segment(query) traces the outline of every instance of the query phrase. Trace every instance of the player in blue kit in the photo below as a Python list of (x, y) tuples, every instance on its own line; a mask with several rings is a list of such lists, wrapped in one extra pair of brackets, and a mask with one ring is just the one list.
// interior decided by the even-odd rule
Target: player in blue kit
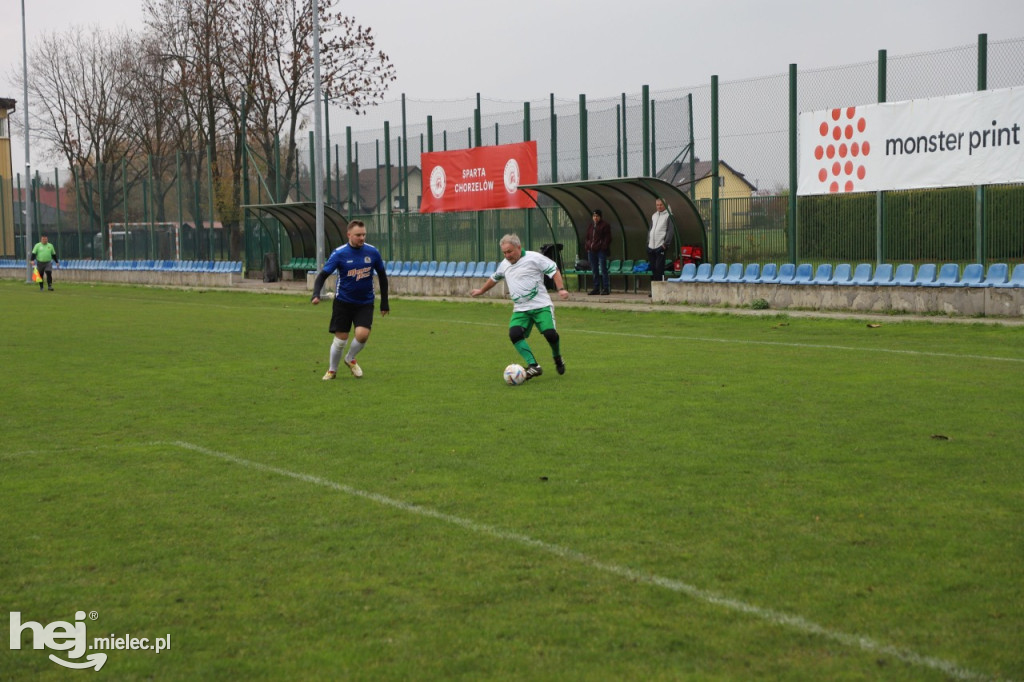
[[(315, 279), (311, 301), (313, 305), (319, 305), (321, 290), (327, 278), (337, 271), (337, 283), (329, 331), (335, 335), (330, 350), (328, 371), (323, 377), (324, 381), (335, 379), (342, 356), (352, 375), (358, 378), (364, 376), (355, 356), (363, 349), (369, 338), (373, 320), (374, 303), (373, 272), (377, 273), (381, 297), (380, 310), (382, 315), (389, 315), (388, 282), (382, 257), (375, 247), (366, 243), (366, 228), (363, 222), (355, 220), (348, 224), (347, 233), (348, 243), (334, 250)], [(349, 336), (349, 331), (354, 325), (354, 337), (345, 354), (345, 346)]]

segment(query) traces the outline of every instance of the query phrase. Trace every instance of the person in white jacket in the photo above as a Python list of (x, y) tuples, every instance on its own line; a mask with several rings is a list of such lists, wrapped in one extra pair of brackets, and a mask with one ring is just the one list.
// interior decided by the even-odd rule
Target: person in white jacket
[(651, 226), (648, 237), (647, 249), (649, 268), (652, 273), (652, 281), (662, 281), (664, 277), (667, 251), (672, 240), (671, 219), (671, 212), (667, 209), (664, 199), (659, 197), (655, 203), (656, 211), (651, 218)]

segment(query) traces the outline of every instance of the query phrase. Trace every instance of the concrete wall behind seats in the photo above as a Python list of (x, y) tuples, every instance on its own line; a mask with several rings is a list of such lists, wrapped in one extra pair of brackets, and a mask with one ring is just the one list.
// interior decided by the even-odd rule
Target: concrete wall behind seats
[(1024, 317), (1024, 289), (975, 287), (946, 287), (798, 285), (721, 283), (655, 282), (651, 284), (653, 302), (678, 303), (707, 306), (750, 307), (758, 298), (766, 301), (771, 309), (841, 310), (872, 312), (901, 312), (921, 314), (941, 314), (967, 316), (997, 316)]

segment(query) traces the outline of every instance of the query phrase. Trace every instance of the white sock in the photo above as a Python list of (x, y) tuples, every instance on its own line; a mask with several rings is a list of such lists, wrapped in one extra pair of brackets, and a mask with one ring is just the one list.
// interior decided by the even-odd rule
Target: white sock
[(353, 338), (349, 347), (348, 352), (345, 357), (346, 362), (350, 364), (355, 361), (355, 356), (364, 348), (365, 344), (360, 342)]
[(329, 364), (329, 371), (336, 372), (340, 363), (344, 350), (346, 341), (335, 337), (330, 349)]

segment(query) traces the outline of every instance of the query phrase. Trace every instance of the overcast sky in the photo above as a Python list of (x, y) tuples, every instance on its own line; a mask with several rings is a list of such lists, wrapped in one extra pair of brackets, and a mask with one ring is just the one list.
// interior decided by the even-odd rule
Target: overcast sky
[[(443, 100), (474, 98), (518, 101), (545, 99), (550, 92), (561, 99), (610, 97), (639, 91), (646, 83), (653, 91), (708, 84), (713, 74), (726, 81), (784, 73), (793, 62), (802, 70), (874, 61), (882, 48), (892, 57), (976, 44), (978, 33), (987, 33), (990, 43), (1024, 36), (1024, 0), (861, 0), (857, 2), (822, 2), (733, 0), (699, 3), (670, 0), (519, 0), (499, 3), (476, 0), (346, 0), (338, 7), (375, 31), (379, 48), (390, 56), (399, 77), (386, 99)], [(28, 44), (46, 33), (96, 25), (104, 28), (141, 27), (141, 0), (25, 0)], [(22, 68), (21, 0), (4, 0), (4, 20), (0, 25), (0, 96), (17, 99), (20, 112), (24, 94), (11, 83), (10, 74)], [(13, 138), (15, 172), (24, 172), (24, 140)]]

